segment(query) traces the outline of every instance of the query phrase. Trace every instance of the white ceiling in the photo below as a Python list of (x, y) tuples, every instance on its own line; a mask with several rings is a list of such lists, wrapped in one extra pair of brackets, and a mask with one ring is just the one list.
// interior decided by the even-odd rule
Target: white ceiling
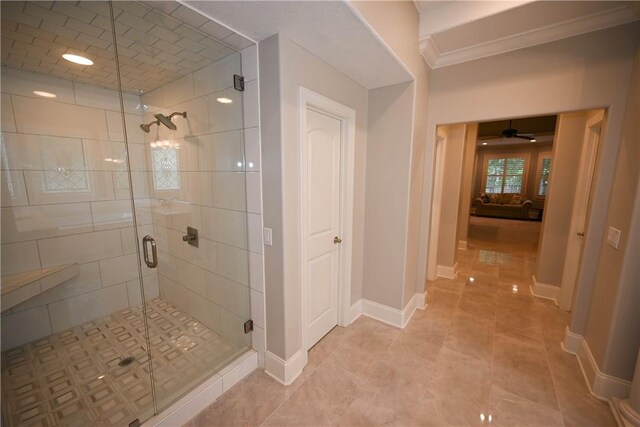
[(366, 88), (371, 89), (409, 81), (411, 76), (366, 24), (362, 22), (345, 1), (206, 1), (188, 0), (183, 2), (257, 42), (277, 33), (283, 33), (291, 40), (342, 72)]
[(631, 22), (639, 19), (638, 2), (616, 1), (525, 1), (416, 1), (417, 8), (421, 11), (420, 20), (420, 45), (423, 56), (431, 68), (439, 68), (480, 58), (498, 54)]

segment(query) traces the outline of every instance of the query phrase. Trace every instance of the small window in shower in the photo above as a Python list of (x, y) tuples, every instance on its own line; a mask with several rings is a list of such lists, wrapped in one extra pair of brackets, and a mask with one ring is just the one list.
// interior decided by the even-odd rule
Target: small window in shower
[(40, 148), (42, 155), (44, 166), (44, 176), (43, 183), (45, 193), (87, 192), (91, 190), (90, 180), (86, 165), (85, 158), (81, 142), (77, 141), (68, 141), (70, 142), (47, 143), (41, 143)]
[(179, 161), (179, 148), (163, 147), (161, 148), (153, 148), (152, 152), (153, 174), (154, 186), (156, 190), (176, 190), (180, 188)]

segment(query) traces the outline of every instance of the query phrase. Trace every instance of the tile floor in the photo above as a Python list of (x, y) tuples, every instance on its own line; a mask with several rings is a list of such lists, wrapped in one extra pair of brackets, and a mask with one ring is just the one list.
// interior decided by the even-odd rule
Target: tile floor
[(608, 405), (589, 395), (575, 357), (561, 351), (560, 344), (569, 316), (547, 301), (532, 297), (529, 290), (529, 280), (534, 264), (540, 223), (471, 217), (469, 248), (459, 252), (460, 275), (454, 280), (439, 280), (428, 283), (428, 309), (417, 312), (403, 331), (365, 317), (360, 318), (347, 328), (336, 328), (309, 351), (309, 364), (293, 385), (284, 387), (260, 371), (256, 371), (188, 423), (187, 427), (244, 425), (347, 426), (436, 426), (485, 425), (510, 426), (616, 426)]
[[(147, 348), (141, 311), (125, 309), (111, 315), (2, 353), (2, 426), (88, 426), (127, 425), (138, 417), (142, 421), (153, 415)], [(161, 409), (245, 351), (229, 342), (167, 302), (158, 298), (147, 304), (147, 312), (157, 399)], [(125, 368), (117, 364), (126, 356), (134, 356), (136, 360)]]

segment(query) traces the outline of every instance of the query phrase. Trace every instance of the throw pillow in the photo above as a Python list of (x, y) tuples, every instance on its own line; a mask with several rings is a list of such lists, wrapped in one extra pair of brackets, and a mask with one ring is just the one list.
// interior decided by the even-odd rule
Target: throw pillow
[(515, 205), (519, 205), (523, 203), (523, 196), (520, 194), (514, 194), (511, 199), (510, 204)]
[(495, 203), (499, 204), (500, 203), (501, 195), (499, 194), (490, 194), (488, 195), (489, 201), (489, 203)]
[(479, 197), (484, 203), (488, 203), (490, 199), (489, 200), (489, 196), (485, 193), (484, 192), (480, 194)]

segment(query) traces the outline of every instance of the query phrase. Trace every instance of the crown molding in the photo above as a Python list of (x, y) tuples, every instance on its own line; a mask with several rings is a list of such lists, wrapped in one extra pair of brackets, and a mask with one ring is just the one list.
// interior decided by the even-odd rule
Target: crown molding
[(434, 39), (430, 36), (429, 36), (419, 42), (420, 50), (423, 57), (427, 63), (432, 69), (437, 67), (437, 62), (441, 54), (438, 48)]
[(500, 54), (520, 49), (600, 30), (639, 20), (635, 10), (627, 5), (623, 5), (608, 10), (520, 33), (453, 51), (444, 53), (440, 52), (432, 36), (428, 36), (420, 40), (421, 53), (425, 60), (432, 69), (440, 68)]

